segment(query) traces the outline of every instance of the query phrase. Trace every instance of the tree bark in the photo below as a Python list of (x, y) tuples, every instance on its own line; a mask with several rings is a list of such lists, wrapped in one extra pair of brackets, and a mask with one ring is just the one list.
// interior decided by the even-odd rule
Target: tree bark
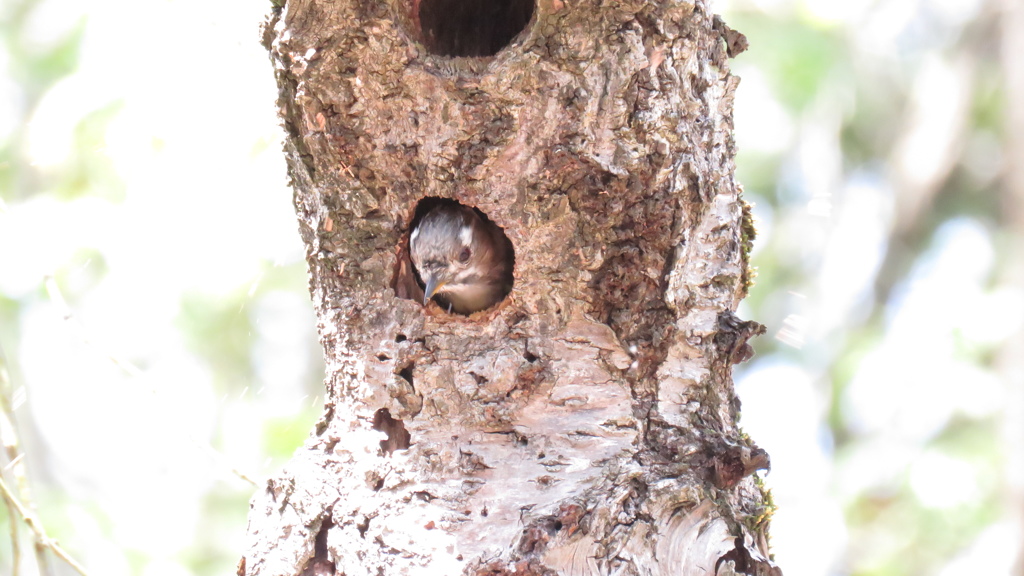
[[(764, 328), (732, 315), (749, 284), (748, 251), (754, 233), (733, 168), (732, 104), (737, 78), (729, 73), (727, 55), (743, 47), (744, 39), (710, 14), (704, 1), (622, 2), (538, 0), (535, 5), (493, 0), (502, 11), (484, 16), (452, 0), (289, 0), (274, 10), (263, 35), (276, 67), (289, 167), (327, 364), (325, 412), (305, 446), (252, 500), (246, 552), (238, 573), (256, 576), (303, 574), (659, 575), (782, 574), (767, 558), (767, 523), (772, 509), (752, 472), (768, 466), (767, 456), (740, 432), (730, 366), (750, 356), (747, 339)], [(409, 226), (440, 198), (477, 208), (505, 231), (515, 249), (515, 284), (505, 302), (467, 317), (421, 303), (422, 294), (408, 256)]]

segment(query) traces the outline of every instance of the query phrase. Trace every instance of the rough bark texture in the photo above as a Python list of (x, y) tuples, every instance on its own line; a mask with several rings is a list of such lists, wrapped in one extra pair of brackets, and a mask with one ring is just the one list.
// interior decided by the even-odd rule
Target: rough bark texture
[[(252, 501), (247, 552), (239, 572), (255, 576), (303, 574), (536, 574), (692, 575), (781, 573), (766, 559), (769, 506), (751, 473), (767, 466), (767, 457), (739, 432), (730, 366), (750, 356), (746, 340), (763, 328), (732, 315), (748, 284), (747, 250), (753, 232), (733, 174), (732, 101), (737, 79), (728, 73), (727, 52), (741, 48), (742, 38), (711, 15), (703, 1), (625, 2), (539, 0), (525, 29), (492, 58), (456, 58), (430, 53), (460, 46), (420, 27), (428, 17), (419, 1), (289, 0), (272, 14), (263, 38), (276, 65), (289, 165), (328, 367), (326, 410), (306, 446)], [(437, 197), (476, 207), (503, 228), (515, 247), (515, 285), (509, 298), (495, 308), (466, 317), (421, 304), (406, 251), (410, 224)], [(449, 22), (450, 27), (473, 26), (473, 18)]]

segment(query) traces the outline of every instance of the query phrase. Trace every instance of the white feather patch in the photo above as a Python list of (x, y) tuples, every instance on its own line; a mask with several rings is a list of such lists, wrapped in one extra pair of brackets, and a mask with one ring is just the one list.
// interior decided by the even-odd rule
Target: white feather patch
[(410, 245), (411, 245), (415, 243), (419, 233), (419, 227), (416, 227), (418, 228), (414, 229), (411, 235), (410, 240)]
[(463, 226), (460, 232), (459, 237), (461, 241), (464, 246), (469, 246), (472, 244), (473, 232), (472, 227), (468, 225)]

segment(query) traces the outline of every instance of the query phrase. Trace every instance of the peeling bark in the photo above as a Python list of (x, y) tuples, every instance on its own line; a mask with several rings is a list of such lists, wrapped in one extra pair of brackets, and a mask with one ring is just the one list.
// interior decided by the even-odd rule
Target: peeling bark
[[(445, 29), (420, 1), (289, 0), (272, 14), (263, 38), (276, 66), (289, 166), (328, 368), (326, 412), (306, 445), (251, 503), (248, 547), (240, 572), (254, 576), (306, 574), (652, 575), (781, 574), (767, 558), (766, 531), (770, 508), (752, 473), (769, 461), (737, 428), (738, 403), (731, 383), (731, 365), (751, 355), (746, 340), (763, 329), (732, 314), (749, 285), (747, 254), (753, 233), (733, 168), (732, 99), (738, 80), (728, 72), (727, 54), (743, 49), (746, 40), (710, 14), (704, 1), (618, 2), (539, 0), (522, 32), (469, 30), (460, 40), (438, 38), (439, 30), (475, 25), (453, 13)], [(496, 307), (465, 317), (420, 302), (408, 254), (408, 232), (422, 200), (451, 199), (478, 209), (505, 231), (515, 247), (515, 282), (511, 295)], [(452, 49), (494, 56), (467, 58), (446, 56)], [(498, 33), (513, 38), (506, 46), (492, 46)]]

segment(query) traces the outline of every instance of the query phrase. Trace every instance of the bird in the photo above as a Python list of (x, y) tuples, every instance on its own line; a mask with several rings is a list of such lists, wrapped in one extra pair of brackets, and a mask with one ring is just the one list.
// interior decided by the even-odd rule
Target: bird
[(410, 257), (424, 287), (423, 306), (433, 298), (449, 311), (465, 315), (489, 308), (504, 299), (512, 289), (514, 257), (511, 243), (500, 227), (484, 218), (473, 208), (455, 203), (442, 203), (428, 211), (415, 226), (410, 235)]

